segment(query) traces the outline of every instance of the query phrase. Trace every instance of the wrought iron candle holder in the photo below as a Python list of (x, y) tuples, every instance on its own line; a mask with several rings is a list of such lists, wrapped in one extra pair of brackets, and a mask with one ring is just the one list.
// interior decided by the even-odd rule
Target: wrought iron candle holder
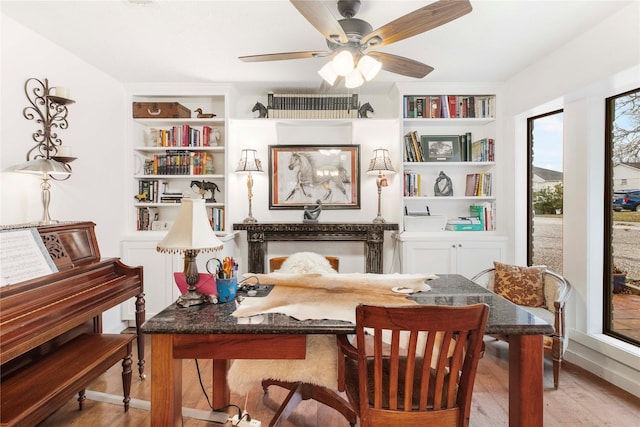
[[(57, 129), (68, 129), (68, 110), (67, 105), (76, 102), (68, 98), (68, 90), (61, 87), (50, 87), (47, 79), (42, 80), (35, 78), (29, 78), (24, 85), (25, 94), (30, 104), (23, 109), (23, 115), (28, 120), (33, 120), (42, 127), (31, 135), (36, 144), (27, 152), (26, 161), (38, 159), (54, 160), (63, 164), (70, 173), (64, 179), (68, 179), (71, 172), (70, 163), (75, 160), (62, 146), (62, 139), (58, 136)], [(53, 179), (60, 179), (52, 176)]]

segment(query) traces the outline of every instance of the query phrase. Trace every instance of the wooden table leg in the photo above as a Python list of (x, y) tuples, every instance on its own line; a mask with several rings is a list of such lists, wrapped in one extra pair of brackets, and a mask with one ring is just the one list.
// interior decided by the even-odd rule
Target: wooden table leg
[(509, 425), (513, 427), (518, 426), (543, 427), (543, 337), (539, 335), (509, 335)]
[(173, 359), (173, 334), (152, 334), (151, 369), (151, 425), (155, 427), (182, 426), (181, 412), (182, 402), (182, 359)]
[(227, 382), (228, 360), (224, 359), (213, 359), (212, 378), (213, 389), (212, 404), (215, 409), (226, 407), (230, 402), (230, 390)]

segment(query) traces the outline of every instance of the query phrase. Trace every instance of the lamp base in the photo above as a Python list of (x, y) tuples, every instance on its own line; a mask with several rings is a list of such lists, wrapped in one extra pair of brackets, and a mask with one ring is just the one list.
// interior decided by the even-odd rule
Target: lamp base
[(177, 305), (184, 308), (205, 303), (211, 303), (215, 304), (218, 302), (216, 296), (214, 295), (211, 296), (203, 294), (195, 290), (188, 290), (187, 292), (179, 297), (176, 302)]
[(386, 223), (386, 221), (383, 217), (379, 216), (375, 217), (372, 222), (376, 224), (382, 223)]
[(243, 221), (243, 223), (255, 223), (259, 222), (255, 218), (251, 216), (247, 216)]

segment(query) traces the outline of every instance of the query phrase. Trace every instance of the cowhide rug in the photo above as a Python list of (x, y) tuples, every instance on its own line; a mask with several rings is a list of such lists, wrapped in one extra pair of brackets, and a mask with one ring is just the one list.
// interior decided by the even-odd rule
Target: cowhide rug
[(245, 274), (245, 276), (256, 276), (261, 284), (271, 284), (275, 285), (270, 294), (263, 298), (245, 298), (233, 314), (234, 317), (247, 317), (270, 313), (282, 313), (300, 320), (317, 319), (331, 319), (349, 321), (355, 323), (355, 307), (361, 303), (390, 306), (415, 305), (414, 301), (407, 299), (407, 295), (393, 292), (393, 287), (411, 288), (417, 291), (427, 291), (431, 288), (424, 281), (435, 276), (420, 274), (373, 274), (369, 273), (327, 274), (299, 274), (272, 273), (268, 274)]

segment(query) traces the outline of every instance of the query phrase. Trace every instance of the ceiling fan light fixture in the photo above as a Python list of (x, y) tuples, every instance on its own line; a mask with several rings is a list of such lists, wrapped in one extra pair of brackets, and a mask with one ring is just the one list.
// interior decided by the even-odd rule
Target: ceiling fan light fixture
[(356, 88), (361, 86), (364, 82), (363, 76), (362, 75), (358, 69), (355, 69), (345, 77), (345, 87), (348, 88)]
[(378, 74), (382, 67), (382, 63), (371, 56), (365, 55), (358, 61), (357, 69), (367, 81), (371, 80)]
[(333, 85), (338, 77), (338, 75), (335, 71), (333, 66), (332, 61), (328, 61), (319, 71), (318, 69), (318, 74), (329, 84), (333, 86)]
[(334, 57), (332, 61), (334, 70), (338, 75), (342, 76), (346, 76), (352, 72), (354, 68), (354, 59), (352, 53), (348, 50), (343, 50)]

